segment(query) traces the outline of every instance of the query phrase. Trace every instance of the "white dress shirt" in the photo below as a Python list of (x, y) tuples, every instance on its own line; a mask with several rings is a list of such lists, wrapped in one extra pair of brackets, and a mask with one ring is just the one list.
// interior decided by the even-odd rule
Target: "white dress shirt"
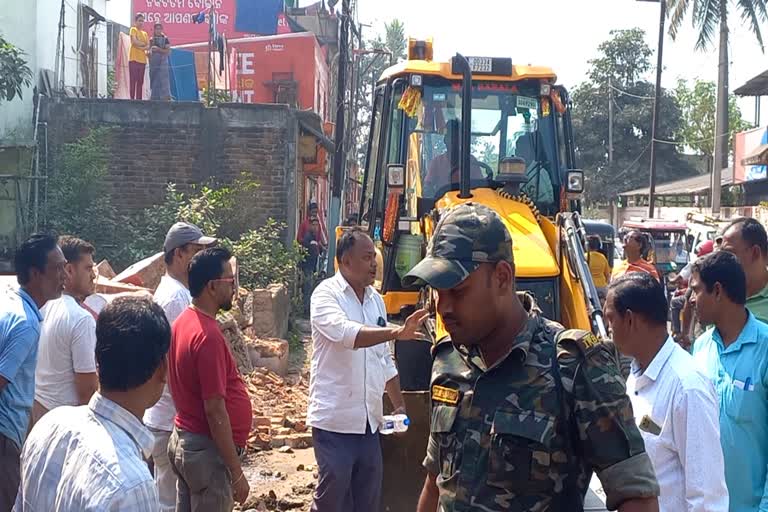
[(647, 415), (661, 430), (659, 436), (640, 429), (646, 449), (654, 467), (661, 492), (659, 498), (660, 512), (727, 512), (729, 503), (725, 480), (723, 453), (720, 447), (719, 413), (718, 400), (712, 383), (699, 371), (693, 358), (670, 337), (643, 372), (633, 360), (631, 373), (627, 381), (627, 392), (631, 400), (637, 424)]
[(334, 276), (321, 282), (314, 291), (311, 298), (311, 322), (313, 346), (310, 382), (310, 400), (306, 421), (313, 427), (332, 432), (351, 434), (365, 434), (367, 424), (372, 432), (376, 432), (383, 419), (383, 396), (386, 382), (398, 375), (391, 352), (386, 343), (368, 348), (355, 349), (354, 345), (357, 334), (363, 326), (376, 326), (388, 319), (382, 297), (372, 286), (367, 287), (362, 305), (353, 289), (338, 271)]
[(159, 510), (157, 490), (146, 463), (142, 457), (149, 455), (153, 441), (152, 435), (133, 414), (96, 392), (87, 406), (57, 408), (45, 415), (33, 428), (24, 445), (21, 456), (21, 481), (13, 512), (75, 512), (92, 511), (121, 512), (143, 512)]
[(46, 303), (41, 312), (44, 318), (42, 323), (36, 372), (35, 399), (48, 410), (65, 405), (80, 405), (75, 382), (75, 373), (87, 374), (96, 372), (95, 348), (96, 342), (96, 323), (93, 315), (85, 309), (70, 295), (64, 294), (60, 298)]
[[(154, 293), (153, 300), (163, 308), (168, 322), (172, 325), (176, 319), (192, 302), (192, 298), (188, 289), (180, 282), (166, 273)], [(173, 430), (174, 419), (176, 414), (176, 410), (167, 382), (160, 400), (151, 408), (147, 410), (144, 416), (144, 424), (153, 429), (169, 432)]]

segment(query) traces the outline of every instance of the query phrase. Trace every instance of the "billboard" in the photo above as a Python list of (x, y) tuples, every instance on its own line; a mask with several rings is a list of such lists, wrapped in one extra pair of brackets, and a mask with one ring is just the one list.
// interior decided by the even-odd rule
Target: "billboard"
[[(283, 0), (132, 0), (132, 21), (138, 13), (144, 15), (146, 21), (144, 29), (151, 34), (153, 23), (162, 23), (164, 31), (172, 45), (207, 42), (209, 37), (209, 24), (212, 10), (217, 33), (225, 35), (229, 39), (242, 37), (255, 34), (266, 35), (276, 34), (286, 23), (283, 13)], [(195, 23), (195, 18), (202, 14), (204, 19), (204, 23)]]
[[(275, 103), (276, 90), (281, 87), (280, 82), (295, 83), (295, 100), (297, 108), (315, 111), (324, 121), (331, 121), (330, 99), (331, 95), (329, 70), (324, 51), (313, 34), (307, 32), (263, 37), (251, 37), (228, 40), (229, 50), (235, 52), (235, 61), (229, 69), (233, 91), (237, 100), (244, 103)], [(198, 84), (201, 89), (206, 87), (208, 54), (206, 44), (183, 45), (183, 48), (195, 52), (197, 61)], [(224, 83), (220, 83), (218, 77), (214, 77), (217, 88), (228, 88)], [(217, 54), (213, 53), (213, 58), (218, 68)]]
[(753, 155), (763, 145), (768, 143), (768, 128), (764, 127), (737, 133), (734, 138), (734, 182), (739, 183), (750, 181), (760, 180), (768, 178), (767, 167), (764, 165), (744, 165), (744, 160)]

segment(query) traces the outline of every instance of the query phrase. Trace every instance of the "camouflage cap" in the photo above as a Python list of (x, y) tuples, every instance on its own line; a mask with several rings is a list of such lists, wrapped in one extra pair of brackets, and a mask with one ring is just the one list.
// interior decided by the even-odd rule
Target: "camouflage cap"
[(470, 202), (454, 207), (444, 214), (437, 226), (427, 249), (427, 257), (415, 266), (403, 279), (403, 285), (410, 286), (421, 280), (438, 289), (449, 289), (458, 285), (483, 263), (494, 263), (500, 261), (513, 262), (512, 249), (512, 239), (508, 230), (497, 213), (486, 206)]

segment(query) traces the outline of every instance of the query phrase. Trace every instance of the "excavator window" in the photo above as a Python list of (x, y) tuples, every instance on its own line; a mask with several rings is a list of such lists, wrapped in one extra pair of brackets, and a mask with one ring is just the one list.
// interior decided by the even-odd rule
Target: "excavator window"
[[(565, 165), (561, 157), (564, 153), (562, 136), (558, 136), (558, 130), (551, 106), (544, 109), (546, 115), (542, 114), (542, 101), (549, 102), (548, 98), (539, 98), (538, 83), (481, 83), (473, 85), (470, 157), (470, 182), (472, 188), (493, 186), (498, 172), (500, 159), (510, 156), (520, 157), (526, 160), (528, 181), (523, 190), (545, 214), (556, 214), (559, 193), (561, 168)], [(458, 190), (459, 186), (461, 111), (462, 97), (457, 83), (435, 77), (425, 77), (422, 96), (422, 108), (418, 109), (414, 119), (407, 123), (410, 138), (408, 159), (419, 171), (421, 197), (438, 198), (449, 190)]]

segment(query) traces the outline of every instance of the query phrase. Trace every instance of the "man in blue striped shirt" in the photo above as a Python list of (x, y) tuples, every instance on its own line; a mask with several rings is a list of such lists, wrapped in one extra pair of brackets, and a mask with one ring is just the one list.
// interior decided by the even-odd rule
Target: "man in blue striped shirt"
[(96, 329), (96, 356), (100, 388), (87, 405), (77, 407), (63, 406), (50, 411), (34, 426), (24, 446), (21, 458), (21, 483), (13, 512), (33, 512), (55, 510), (59, 512), (77, 512), (87, 510), (113, 512), (147, 512), (159, 510), (158, 492), (144, 458), (150, 455), (154, 439), (152, 433), (141, 423), (145, 411), (159, 400), (165, 384), (167, 367), (166, 357), (170, 344), (170, 327), (162, 309), (149, 299), (134, 297), (117, 298), (100, 313)]
[(35, 375), (41, 319), (40, 309), (48, 301), (59, 297), (63, 291), (65, 259), (55, 237), (48, 235), (33, 235), (17, 248), (14, 263), (19, 290), (5, 290), (0, 299), (0, 511), (9, 510), (14, 503), (19, 483), (19, 455), (28, 430), (31, 409), (34, 401)]
[(720, 438), (725, 464), (725, 478), (730, 500), (729, 512), (755, 512), (768, 510), (768, 488), (765, 483), (768, 476), (768, 325), (758, 320), (745, 306), (747, 299), (747, 285), (744, 271), (738, 259), (731, 252), (719, 251), (693, 263), (690, 285), (701, 323), (714, 325), (697, 339), (693, 347), (694, 358), (714, 384), (719, 398)]

